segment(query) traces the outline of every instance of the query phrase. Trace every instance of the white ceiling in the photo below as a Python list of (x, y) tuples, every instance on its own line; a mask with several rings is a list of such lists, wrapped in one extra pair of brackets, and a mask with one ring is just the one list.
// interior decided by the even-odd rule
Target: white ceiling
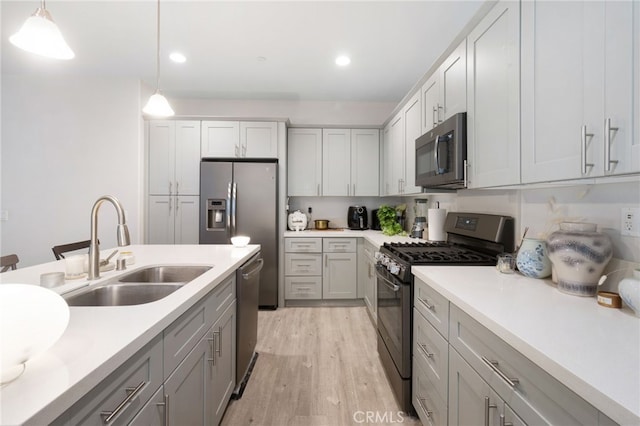
[[(399, 101), (424, 74), (481, 6), (481, 1), (313, 1), (163, 1), (161, 6), (161, 89), (169, 96), (178, 97), (240, 99), (367, 101)], [(76, 55), (72, 61), (58, 61), (41, 58), (21, 51), (8, 42), (9, 37), (39, 5), (39, 1), (21, 1), (1, 0), (2, 73), (97, 75), (136, 77), (155, 87), (156, 1), (47, 1), (46, 5)], [(338, 68), (333, 61), (339, 53), (347, 53), (353, 61), (348, 68)], [(174, 64), (167, 57), (174, 49), (183, 52), (188, 58), (185, 64)]]

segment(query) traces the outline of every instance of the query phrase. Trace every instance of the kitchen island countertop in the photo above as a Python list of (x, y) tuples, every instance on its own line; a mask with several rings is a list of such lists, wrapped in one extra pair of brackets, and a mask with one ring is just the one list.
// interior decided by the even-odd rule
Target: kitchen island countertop
[(551, 281), (528, 278), (518, 274), (500, 274), (495, 267), (413, 266), (412, 273), (517, 350), (610, 418), (622, 425), (640, 424), (640, 318), (635, 317), (630, 308), (612, 309), (598, 305), (594, 297), (581, 297), (564, 294), (557, 290)]
[[(27, 361), (25, 372), (14, 381), (3, 386), (0, 392), (0, 425), (35, 424), (49, 424), (150, 341), (245, 262), (260, 249), (260, 245), (250, 245), (245, 248), (235, 248), (230, 245), (133, 245), (121, 249), (134, 252), (136, 263), (124, 271), (102, 272), (99, 280), (89, 282), (85, 279), (75, 280), (55, 289), (61, 294), (84, 286), (98, 284), (105, 280), (144, 266), (164, 264), (169, 265), (211, 265), (211, 269), (167, 297), (152, 303), (130, 306), (98, 307), (70, 307), (70, 322), (63, 335), (49, 350)], [(38, 284), (40, 274), (45, 272), (64, 271), (64, 261), (56, 261), (1, 274), (0, 282)], [(103, 258), (112, 250), (103, 250)]]

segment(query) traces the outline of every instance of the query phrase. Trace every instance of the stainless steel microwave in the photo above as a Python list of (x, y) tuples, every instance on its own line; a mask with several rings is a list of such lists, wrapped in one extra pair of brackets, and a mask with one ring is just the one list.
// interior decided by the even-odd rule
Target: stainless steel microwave
[(415, 185), (427, 188), (442, 188), (457, 189), (466, 187), (466, 164), (467, 154), (466, 131), (466, 113), (457, 113), (415, 140), (415, 147), (416, 151), (415, 160)]

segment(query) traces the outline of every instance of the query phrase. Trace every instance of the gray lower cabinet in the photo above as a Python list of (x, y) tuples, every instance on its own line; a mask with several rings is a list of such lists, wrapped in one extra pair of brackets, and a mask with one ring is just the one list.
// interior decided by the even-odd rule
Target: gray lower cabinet
[[(449, 390), (449, 425), (469, 425), (504, 426), (508, 424), (515, 426), (526, 425), (483, 379), (470, 367), (456, 351), (451, 349), (449, 364), (450, 369)], [(534, 424), (544, 424), (542, 423), (530, 423)]]
[(236, 367), (236, 302), (234, 301), (221, 316), (214, 325), (211, 330), (211, 340), (213, 352), (209, 361), (211, 362), (211, 373), (208, 379), (211, 391), (211, 396), (205, 398), (206, 402), (211, 409), (213, 421), (207, 424), (219, 425), (232, 393), (235, 387)]
[(128, 360), (106, 379), (51, 424), (56, 425), (214, 425), (219, 424), (235, 387), (236, 335), (236, 293), (234, 272), (208, 294), (182, 315), (135, 355)]
[(285, 300), (358, 299), (358, 271), (356, 238), (285, 238)]
[(445, 298), (426, 283), (416, 278), (414, 288), (413, 366), (412, 403), (423, 425), (483, 425), (487, 426), (556, 425), (616, 425), (613, 421), (515, 349)]

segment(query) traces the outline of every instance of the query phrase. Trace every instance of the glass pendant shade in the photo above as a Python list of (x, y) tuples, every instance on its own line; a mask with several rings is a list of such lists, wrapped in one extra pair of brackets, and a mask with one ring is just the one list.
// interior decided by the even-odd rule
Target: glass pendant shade
[(10, 37), (10, 42), (16, 46), (26, 51), (46, 57), (57, 59), (72, 59), (75, 55), (64, 39), (58, 27), (53, 20), (49, 12), (45, 8), (39, 7), (36, 12), (27, 19), (21, 28), (17, 33)]
[(158, 89), (149, 99), (143, 110), (144, 113), (155, 117), (166, 117), (173, 116), (174, 112), (167, 100), (161, 93)]

